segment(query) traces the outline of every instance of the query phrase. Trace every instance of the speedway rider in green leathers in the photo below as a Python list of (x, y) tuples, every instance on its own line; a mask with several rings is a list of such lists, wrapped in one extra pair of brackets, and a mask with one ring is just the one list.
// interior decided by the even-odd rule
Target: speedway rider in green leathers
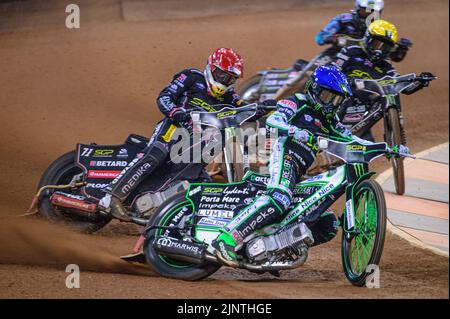
[[(277, 103), (277, 109), (267, 120), (267, 126), (278, 130), (278, 137), (273, 146), (269, 165), (270, 179), (265, 193), (257, 198), (222, 228), (222, 232), (212, 244), (216, 251), (217, 258), (226, 265), (233, 267), (238, 267), (238, 256), (237, 251), (242, 248), (244, 244), (254, 237), (255, 231), (281, 220), (287, 212), (290, 205), (295, 185), (306, 172), (313, 162), (319, 150), (317, 144), (316, 136), (324, 136), (346, 141), (355, 140), (366, 145), (372, 143), (352, 135), (350, 131), (336, 120), (335, 112), (345, 99), (352, 96), (352, 91), (345, 75), (333, 66), (321, 66), (314, 71), (305, 89), (305, 94), (296, 94)], [(328, 211), (320, 216), (314, 216), (315, 223), (310, 227), (314, 238), (314, 245), (329, 241), (336, 235), (338, 224), (336, 217), (332, 212)], [(400, 152), (405, 153), (409, 152), (407, 147), (400, 146)]]

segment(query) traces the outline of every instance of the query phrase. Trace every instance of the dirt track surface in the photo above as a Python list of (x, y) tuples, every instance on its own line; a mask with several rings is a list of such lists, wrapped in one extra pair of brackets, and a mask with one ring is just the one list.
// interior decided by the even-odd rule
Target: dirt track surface
[[(77, 142), (120, 143), (131, 132), (148, 136), (160, 115), (154, 103), (157, 94), (174, 73), (185, 67), (202, 67), (210, 50), (220, 46), (235, 47), (246, 59), (246, 77), (267, 66), (288, 67), (297, 57), (310, 58), (321, 50), (313, 42), (314, 35), (332, 16), (348, 8), (335, 6), (320, 9), (310, 7), (303, 9), (157, 22), (127, 22), (104, 18), (101, 23), (86, 23), (78, 30), (68, 30), (63, 27), (47, 26), (33, 30), (0, 33), (0, 102), (2, 113), (0, 120), (0, 187), (0, 298), (53, 298), (122, 298), (359, 298), (448, 298), (448, 259), (417, 249), (398, 237), (388, 234), (381, 264), (381, 289), (354, 288), (346, 280), (340, 267), (340, 235), (329, 243), (313, 249), (305, 266), (297, 270), (283, 273), (281, 278), (254, 275), (247, 272), (223, 269), (207, 280), (193, 283), (161, 278), (145, 268), (124, 263), (116, 257), (129, 252), (136, 239), (123, 231), (131, 229), (114, 223), (95, 235), (83, 235), (35, 219), (27, 220), (15, 217), (26, 210), (41, 174), (50, 163), (61, 154), (71, 150)], [(386, 5), (385, 18), (397, 24), (401, 36), (412, 38), (415, 44), (406, 61), (397, 67), (401, 73), (429, 71), (440, 76), (428, 89), (402, 99), (409, 145), (414, 152), (448, 141), (448, 2), (444, 0), (422, 1), (415, 0)], [(81, 269), (81, 289), (65, 288), (66, 264), (77, 263)], [(373, 168), (379, 172), (389, 166), (380, 159)], [(375, 135), (382, 137), (379, 126)]]

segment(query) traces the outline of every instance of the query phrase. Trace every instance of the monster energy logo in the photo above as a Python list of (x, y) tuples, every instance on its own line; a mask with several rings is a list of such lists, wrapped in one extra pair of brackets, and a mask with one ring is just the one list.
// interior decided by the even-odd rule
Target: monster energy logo
[(364, 168), (363, 164), (359, 163), (355, 163), (357, 164), (354, 164), (354, 169), (357, 177), (359, 177), (363, 175), (364, 173)]

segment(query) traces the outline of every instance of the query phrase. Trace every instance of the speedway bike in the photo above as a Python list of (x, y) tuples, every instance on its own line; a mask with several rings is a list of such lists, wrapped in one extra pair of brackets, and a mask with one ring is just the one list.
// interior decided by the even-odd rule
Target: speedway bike
[[(385, 142), (366, 145), (355, 142), (344, 142), (322, 137), (317, 137), (318, 148), (341, 159), (344, 164), (321, 174), (301, 181), (296, 185), (292, 202), (285, 217), (279, 222), (265, 227), (246, 239), (243, 247), (237, 252), (239, 267), (257, 273), (268, 272), (278, 277), (280, 271), (294, 269), (304, 264), (314, 240), (309, 228), (340, 196), (345, 195), (345, 208), (339, 219), (342, 228), (341, 247), (341, 254), (345, 276), (353, 285), (360, 286), (364, 285), (371, 266), (379, 264), (383, 249), (386, 226), (386, 206), (383, 192), (379, 184), (370, 178), (376, 173), (368, 171), (368, 163), (381, 156), (412, 156), (394, 152)], [(186, 193), (177, 195), (163, 203), (152, 217), (143, 233), (144, 240), (143, 253), (148, 264), (152, 269), (164, 276), (186, 280), (198, 280), (208, 277), (218, 270), (222, 265), (215, 255), (211, 243), (220, 233), (220, 229), (265, 191), (269, 179), (268, 175), (259, 174), (248, 170), (242, 181), (233, 183), (190, 183)]]
[(238, 93), (245, 102), (252, 103), (260, 103), (266, 100), (271, 99), (279, 100), (295, 93), (302, 91), (307, 79), (317, 67), (330, 63), (337, 53), (344, 47), (360, 43), (361, 39), (356, 39), (343, 35), (338, 34), (336, 44), (328, 47), (314, 57), (309, 61), (300, 59), (295, 62), (292, 67), (285, 69), (279, 69), (275, 68), (261, 71), (241, 84)]
[[(53, 222), (63, 222), (74, 229), (84, 232), (94, 232), (105, 226), (114, 216), (98, 207), (98, 202), (105, 194), (103, 190), (139, 153), (145, 153), (150, 139), (131, 133), (124, 143), (116, 145), (99, 145), (95, 143), (85, 144), (79, 143), (74, 150), (59, 157), (44, 172), (38, 184), (37, 191), (27, 215), (36, 213)], [(197, 161), (175, 162), (170, 158), (137, 187), (123, 203), (129, 214), (125, 221), (145, 226), (156, 209), (167, 199), (176, 194), (185, 192), (190, 182), (203, 182), (212, 180), (204, 168), (208, 163)], [(216, 128), (211, 134), (202, 134), (199, 140), (192, 144), (182, 152), (191, 153), (196, 146), (201, 145), (201, 149), (211, 149), (217, 145), (222, 148), (228, 181), (236, 181), (240, 179), (248, 166), (243, 158), (242, 152), (244, 148), (239, 129), (242, 125), (256, 115), (259, 110), (270, 107), (253, 104), (237, 108), (227, 105), (214, 106), (221, 110), (213, 113), (207, 112), (190, 112), (198, 131), (206, 127)], [(224, 135), (226, 140), (237, 139), (237, 151), (233, 151), (231, 142), (218, 143)]]
[[(344, 103), (341, 109), (337, 111), (337, 115), (341, 123), (345, 125), (354, 135), (364, 138), (365, 136), (377, 122), (383, 119), (384, 129), (384, 140), (389, 146), (400, 145), (406, 145), (407, 141), (404, 126), (404, 121), (400, 99), (400, 94), (418, 83), (421, 83), (427, 86), (429, 82), (438, 78), (428, 72), (424, 72), (419, 75), (412, 73), (394, 77), (388, 76), (378, 79), (354, 79), (354, 92), (356, 96), (361, 91), (366, 96), (362, 99), (354, 98), (350, 106)], [(395, 190), (398, 195), (403, 195), (405, 191), (405, 176), (402, 156), (389, 158), (393, 166)]]

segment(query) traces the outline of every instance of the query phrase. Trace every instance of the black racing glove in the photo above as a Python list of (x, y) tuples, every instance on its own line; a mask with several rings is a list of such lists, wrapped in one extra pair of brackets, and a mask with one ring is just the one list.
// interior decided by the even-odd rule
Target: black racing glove
[(429, 72), (422, 72), (418, 77), (413, 86), (403, 91), (402, 93), (406, 95), (410, 95), (420, 90), (425, 87), (428, 87), (430, 82), (431, 81), (435, 79), (436, 79), (435, 75)]
[(419, 76), (419, 78), (422, 78), (421, 82), (423, 83), (423, 87), (428, 87), (430, 81), (436, 79), (436, 76), (430, 72), (422, 72)]
[(190, 118), (189, 114), (183, 109), (181, 108), (174, 108), (170, 113), (169, 117), (172, 121), (176, 123), (185, 122), (189, 120)]
[(390, 57), (392, 61), (397, 62), (401, 62), (405, 58), (407, 53), (409, 49), (412, 45), (412, 41), (406, 38), (400, 38), (400, 40), (398, 41), (396, 49), (391, 53)]
[(329, 35), (331, 36), (327, 36), (324, 40), (324, 43), (327, 44), (337, 45), (338, 43), (338, 37), (335, 35)]
[[(255, 120), (270, 113), (276, 109), (276, 107), (277, 101), (273, 99), (269, 99), (264, 101), (259, 104), (262, 107), (258, 107), (256, 113), (255, 117), (249, 120), (251, 121)], [(269, 107), (273, 107), (273, 109), (268, 108), (264, 108), (265, 106)]]
[(268, 99), (268, 100), (263, 101), (261, 104), (265, 106), (276, 106), (277, 104), (277, 100), (272, 99)]

